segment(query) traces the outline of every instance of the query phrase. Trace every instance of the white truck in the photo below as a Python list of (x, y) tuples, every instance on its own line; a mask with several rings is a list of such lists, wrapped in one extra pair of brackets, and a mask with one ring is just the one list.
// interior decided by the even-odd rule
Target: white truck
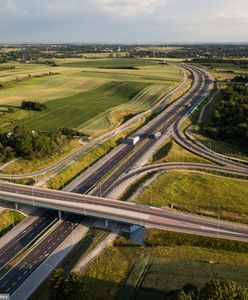
[(127, 144), (135, 145), (140, 139), (140, 137), (138, 136), (133, 136), (135, 137), (131, 137), (124, 139), (122, 139), (122, 143)]

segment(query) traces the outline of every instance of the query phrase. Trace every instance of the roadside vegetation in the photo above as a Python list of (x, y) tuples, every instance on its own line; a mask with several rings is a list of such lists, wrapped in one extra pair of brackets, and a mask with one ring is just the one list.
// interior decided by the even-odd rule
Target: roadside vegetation
[(241, 181), (229, 178), (219, 177), (214, 175), (198, 174), (184, 172), (170, 172), (162, 174), (158, 179), (149, 186), (137, 197), (136, 202), (148, 205), (170, 207), (173, 203), (174, 208), (185, 211), (207, 215), (222, 218), (246, 222), (248, 214), (247, 201), (248, 187), (245, 181)]
[[(239, 77), (233, 79), (231, 84), (226, 87), (227, 88), (221, 90), (221, 100), (214, 110), (214, 113), (209, 123), (203, 126), (203, 131), (209, 136), (214, 139), (218, 139), (235, 143), (235, 142), (247, 147), (248, 145), (248, 89), (245, 85), (248, 81), (248, 77)], [(243, 81), (244, 83), (240, 83)]]
[(241, 76), (237, 76), (233, 78), (231, 83), (224, 85), (219, 93), (214, 97), (213, 101), (209, 103), (204, 112), (201, 124), (197, 124), (198, 115), (200, 110), (196, 110), (190, 118), (185, 123), (182, 128), (195, 137), (201, 143), (211, 149), (221, 154), (235, 157), (241, 159), (247, 159), (248, 157), (246, 137), (247, 133), (247, 119), (246, 121), (247, 113), (247, 108), (246, 99), (247, 87), (243, 86), (247, 77)]
[(8, 161), (18, 156), (24, 158), (29, 159), (38, 158), (38, 159), (51, 156), (54, 153), (60, 153), (62, 147), (68, 142), (68, 138), (60, 132), (52, 133), (44, 133), (36, 132), (32, 131), (25, 127), (17, 125), (12, 132), (8, 134), (4, 133), (0, 133), (0, 161)]
[(196, 155), (184, 149), (179, 145), (172, 139), (168, 139), (160, 149), (154, 154), (152, 159), (152, 163), (156, 163), (177, 162), (190, 162), (203, 163), (210, 164), (211, 162)]
[(25, 219), (25, 215), (18, 211), (10, 209), (5, 209), (0, 212), (0, 237), (2, 236), (10, 230), (16, 225), (24, 219)]

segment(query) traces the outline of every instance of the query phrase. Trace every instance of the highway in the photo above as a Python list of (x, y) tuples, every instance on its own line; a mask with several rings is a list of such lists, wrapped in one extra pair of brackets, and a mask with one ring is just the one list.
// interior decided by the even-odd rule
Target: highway
[(52, 211), (48, 211), (45, 213), (15, 238), (10, 241), (10, 242), (0, 249), (0, 270), (4, 268), (9, 261), (13, 259), (16, 256), (25, 248), (32, 242), (41, 234), (54, 223), (57, 218), (57, 214)]
[[(199, 97), (199, 93), (201, 94), (203, 89), (210, 84), (202, 80), (204, 79), (201, 71), (192, 67), (192, 70), (195, 76), (195, 82), (192, 88), (174, 104), (173, 104), (156, 118), (156, 119), (152, 121), (150, 126), (148, 126), (146, 130), (142, 132), (142, 136), (141, 141), (134, 146), (132, 145), (127, 145), (118, 152), (111, 160), (107, 161), (98, 169), (82, 182), (79, 183), (78, 186), (73, 189), (74, 192), (81, 193), (86, 193), (96, 186), (102, 178), (103, 173), (106, 179), (101, 182), (98, 188), (94, 189), (91, 193), (94, 195), (106, 196), (111, 190), (113, 183), (124, 173), (128, 170), (143, 156), (145, 152), (149, 150), (157, 141), (156, 139), (152, 139), (148, 136), (152, 133), (159, 131), (163, 134), (165, 134), (178, 118), (182, 115), (185, 110), (185, 106), (191, 99), (194, 103)], [(113, 172), (107, 179), (106, 175), (110, 173), (111, 170)]]
[(60, 223), (56, 228), (37, 245), (19, 262), (4, 275), (0, 280), (0, 292), (3, 293), (13, 294), (17, 288), (21, 286), (24, 281), (37, 269), (58, 246), (64, 239), (68, 237), (71, 233), (83, 219), (83, 217), (78, 215), (71, 215), (66, 218), (64, 222)]
[[(76, 187), (72, 193), (40, 189), (32, 187), (2, 183), (0, 185), (1, 190), (0, 195), (2, 199), (43, 207), (84, 215), (88, 215), (115, 220), (127, 223), (144, 225), (151, 227), (219, 237), (247, 241), (247, 227), (226, 222), (221, 222), (218, 220), (192, 216), (166, 210), (110, 200), (100, 197), (94, 197), (97, 195), (107, 196), (113, 185), (120, 177), (124, 173), (130, 169), (157, 141), (146, 137), (151, 133), (158, 131), (166, 133), (176, 121), (180, 120), (188, 109), (186, 105), (189, 101), (193, 105), (199, 101), (208, 91), (210, 83), (202, 71), (195, 67), (190, 66), (195, 78), (194, 86), (181, 98), (169, 107), (150, 123), (142, 133), (143, 139), (135, 146), (125, 145), (111, 160), (106, 162), (98, 169)], [(47, 251), (44, 243), (48, 242), (47, 238), (52, 239), (53, 243), (51, 249), (55, 249), (66, 237), (64, 233), (68, 227), (62, 225), (69, 221), (69, 228), (74, 228), (75, 220), (64, 220), (60, 225), (63, 231), (54, 230), (37, 246), (36, 251), (39, 250), (40, 254), (38, 261), (33, 248), (29, 254), (27, 262), (30, 266), (29, 272), (25, 266), (24, 268), (23, 258), (18, 265), (19, 271), (21, 268), (21, 276), (18, 272), (14, 272), (15, 267), (1, 279), (0, 292), (4, 292), (13, 293), (21, 284), (26, 276), (29, 276), (35, 269), (51, 252)], [(91, 191), (93, 196), (85, 195), (79, 195)], [(103, 176), (108, 174), (107, 178), (103, 180)], [(46, 256), (43, 256), (43, 250)], [(5, 277), (6, 281), (2, 281)]]
[(208, 173), (205, 174), (210, 174), (209, 172), (217, 172), (221, 174), (226, 174), (243, 177), (248, 177), (248, 169), (242, 170), (237, 170), (230, 168), (222, 167), (224, 166), (205, 164), (198, 163), (182, 162), (171, 162), (167, 163), (161, 163), (144, 166), (133, 169), (119, 179), (113, 184), (112, 189), (114, 189), (120, 185), (124, 182), (133, 177), (135, 177), (141, 174), (144, 174), (152, 172), (163, 171), (193, 171), (208, 172)]
[(191, 152), (218, 164), (226, 166), (231, 167), (234, 169), (248, 170), (248, 166), (224, 157), (221, 155), (212, 151), (208, 151), (205, 149), (193, 143), (186, 138), (180, 131), (180, 122), (176, 122), (178, 123), (175, 123), (173, 129), (173, 133), (172, 135), (176, 142), (181, 146)]

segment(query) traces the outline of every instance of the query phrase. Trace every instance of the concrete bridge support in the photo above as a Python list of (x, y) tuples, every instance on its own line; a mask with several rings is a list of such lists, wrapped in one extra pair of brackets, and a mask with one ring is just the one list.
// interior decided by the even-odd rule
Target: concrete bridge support
[(18, 210), (19, 208), (19, 204), (17, 203), (15, 203), (15, 209)]
[(141, 245), (144, 245), (146, 230), (147, 229), (143, 226), (137, 225), (130, 225), (130, 237), (134, 243)]
[(61, 219), (62, 218), (62, 214), (61, 211), (58, 211), (58, 218)]
[(109, 223), (108, 219), (105, 219), (105, 228), (107, 229), (109, 225)]

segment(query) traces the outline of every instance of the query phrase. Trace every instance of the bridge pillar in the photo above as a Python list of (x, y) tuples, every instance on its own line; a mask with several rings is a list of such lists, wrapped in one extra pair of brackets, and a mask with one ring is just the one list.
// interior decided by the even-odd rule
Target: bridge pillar
[(147, 229), (143, 226), (132, 225), (131, 227), (130, 225), (130, 234), (131, 240), (135, 243), (139, 245), (144, 245), (146, 230)]
[(58, 218), (61, 219), (62, 218), (62, 214), (61, 211), (58, 211)]
[(105, 219), (105, 228), (108, 228), (108, 221), (109, 220)]
[(17, 203), (15, 203), (15, 209), (18, 210), (19, 208), (19, 204)]

